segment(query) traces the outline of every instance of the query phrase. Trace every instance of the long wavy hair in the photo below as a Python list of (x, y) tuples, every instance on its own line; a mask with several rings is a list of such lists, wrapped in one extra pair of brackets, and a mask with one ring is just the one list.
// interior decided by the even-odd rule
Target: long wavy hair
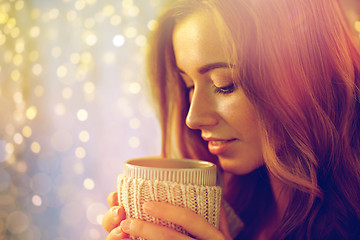
[[(241, 234), (246, 240), (254, 236), (262, 215), (273, 203), (268, 176), (269, 172), (282, 182), (290, 196), (290, 201), (278, 229), (273, 235), (273, 239), (360, 239), (360, 57), (358, 47), (351, 35), (348, 24), (337, 0), (177, 0), (167, 7), (158, 20), (156, 30), (152, 33), (148, 54), (148, 71), (152, 92), (162, 129), (162, 156), (167, 157), (182, 157), (207, 160), (217, 163), (217, 158), (208, 152), (206, 143), (201, 139), (199, 131), (189, 129), (185, 123), (189, 102), (186, 88), (177, 70), (172, 43), (172, 31), (177, 22), (198, 11), (209, 11), (215, 19), (214, 31), (218, 31), (229, 62), (235, 63), (234, 78), (235, 84), (242, 88), (251, 102), (255, 106), (262, 132), (262, 146), (265, 166), (245, 176), (234, 176), (225, 190), (225, 196), (245, 223), (246, 227)], [(263, 201), (264, 197), (270, 201)]]

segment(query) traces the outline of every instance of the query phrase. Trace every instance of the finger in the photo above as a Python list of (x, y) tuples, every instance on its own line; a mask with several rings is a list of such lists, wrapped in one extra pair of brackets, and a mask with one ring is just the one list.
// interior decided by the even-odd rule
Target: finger
[(146, 202), (143, 206), (145, 213), (158, 218), (172, 222), (181, 226), (185, 229), (192, 235), (198, 237), (202, 239), (213, 239), (211, 240), (220, 239), (224, 239), (223, 234), (217, 229), (209, 223), (201, 216), (195, 213), (189, 209), (185, 208), (178, 207), (173, 205), (161, 202)]
[(121, 207), (117, 206), (113, 206), (106, 212), (103, 218), (102, 223), (103, 228), (108, 232), (112, 231), (112, 230), (118, 226), (119, 226), (120, 222), (126, 218), (125, 210)]
[(121, 240), (129, 239), (129, 235), (126, 233), (122, 231), (120, 227), (113, 229), (106, 238), (105, 240), (116, 240), (123, 239)]
[(135, 236), (144, 238), (148, 240), (170, 240), (168, 239), (177, 240), (189, 240), (193, 238), (191, 238), (174, 230), (157, 224), (144, 221), (136, 219), (127, 219), (123, 221), (122, 221), (120, 226), (122, 230), (132, 236)]
[(228, 224), (226, 213), (224, 208), (222, 204), (221, 205), (220, 212), (219, 229), (224, 235), (226, 239), (232, 239), (229, 229)]
[(110, 193), (107, 198), (107, 202), (110, 207), (117, 206), (119, 205), (118, 200), (118, 195), (116, 191), (114, 191)]

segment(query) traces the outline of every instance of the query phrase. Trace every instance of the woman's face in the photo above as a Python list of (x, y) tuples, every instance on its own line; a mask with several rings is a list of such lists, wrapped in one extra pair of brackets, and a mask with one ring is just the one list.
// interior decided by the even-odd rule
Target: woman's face
[(208, 13), (202, 12), (191, 15), (180, 22), (176, 25), (173, 34), (173, 44), (177, 66), (182, 77), (187, 87), (189, 88), (190, 106), (186, 121), (187, 126), (192, 129), (199, 129), (204, 140), (208, 141), (208, 148), (211, 153), (218, 156), (221, 165), (224, 170), (230, 172), (237, 174), (245, 174), (254, 170), (263, 165), (263, 160), (258, 121), (253, 106), (243, 92), (240, 87), (234, 88), (231, 70), (221, 46), (221, 42), (212, 16)]

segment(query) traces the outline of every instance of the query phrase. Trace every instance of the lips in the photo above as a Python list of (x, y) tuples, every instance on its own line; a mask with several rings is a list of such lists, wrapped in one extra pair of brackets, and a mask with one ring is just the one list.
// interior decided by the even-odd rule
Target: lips
[(231, 145), (233, 142), (237, 140), (238, 139), (224, 139), (206, 138), (204, 136), (204, 140), (208, 141), (208, 148), (210, 152), (211, 153), (215, 155), (220, 155), (224, 153)]

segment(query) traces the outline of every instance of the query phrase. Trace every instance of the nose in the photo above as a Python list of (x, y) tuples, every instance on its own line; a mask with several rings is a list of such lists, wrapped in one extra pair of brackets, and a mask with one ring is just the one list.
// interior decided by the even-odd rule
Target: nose
[(218, 122), (218, 118), (216, 112), (214, 108), (214, 104), (213, 100), (206, 92), (201, 89), (194, 89), (192, 94), (190, 96), (190, 105), (186, 119), (186, 124), (189, 128), (194, 129), (203, 129), (208, 128), (217, 124)]

